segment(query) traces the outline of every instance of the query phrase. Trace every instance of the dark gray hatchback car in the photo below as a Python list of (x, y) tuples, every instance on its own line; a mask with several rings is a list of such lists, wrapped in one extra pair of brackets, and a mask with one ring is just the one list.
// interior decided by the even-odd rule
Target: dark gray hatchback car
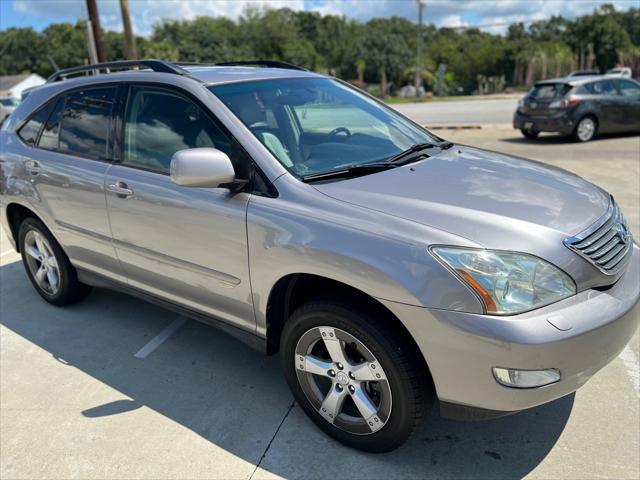
[(538, 82), (520, 102), (514, 116), (514, 128), (519, 129), (526, 138), (536, 138), (540, 132), (555, 132), (571, 136), (577, 141), (585, 142), (591, 140), (599, 133), (616, 133), (640, 131), (640, 83), (632, 79), (610, 78), (603, 76), (591, 76), (589, 77), (572, 77), (551, 79)]

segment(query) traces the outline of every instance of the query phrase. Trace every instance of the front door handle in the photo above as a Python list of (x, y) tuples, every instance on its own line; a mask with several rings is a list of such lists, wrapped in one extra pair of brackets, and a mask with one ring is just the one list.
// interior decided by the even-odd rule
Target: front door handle
[(116, 194), (120, 198), (126, 198), (131, 196), (135, 193), (130, 189), (125, 182), (121, 181), (117, 181), (106, 186), (108, 191)]
[(35, 176), (40, 174), (41, 170), (41, 168), (38, 162), (34, 160), (29, 160), (24, 163), (25, 168), (30, 174)]

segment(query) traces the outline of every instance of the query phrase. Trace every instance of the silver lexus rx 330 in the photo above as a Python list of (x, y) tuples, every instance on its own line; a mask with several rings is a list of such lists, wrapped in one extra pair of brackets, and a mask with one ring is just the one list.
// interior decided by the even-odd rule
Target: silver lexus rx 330
[(280, 352), (284, 373), (298, 404), (323, 431), (347, 445), (367, 451), (388, 451), (402, 444), (438, 398), (442, 416), (469, 419), (492, 418), (536, 406), (573, 392), (621, 352), (638, 326), (640, 251), (632, 238), (623, 215), (611, 195), (572, 173), (531, 161), (447, 142), (372, 98), (338, 80), (275, 62), (250, 62), (212, 66), (175, 64), (151, 60), (67, 69), (54, 74), (45, 85), (32, 91), (1, 128), (0, 197), (3, 227), (19, 253), (35, 290), (50, 304), (61, 306), (83, 299), (92, 286), (120, 289), (219, 327), (267, 353)]

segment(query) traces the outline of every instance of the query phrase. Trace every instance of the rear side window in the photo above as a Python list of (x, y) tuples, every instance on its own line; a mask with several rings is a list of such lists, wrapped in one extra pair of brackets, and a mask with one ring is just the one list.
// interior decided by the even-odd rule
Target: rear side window
[(116, 89), (111, 87), (72, 92), (67, 96), (62, 121), (59, 146), (60, 151), (94, 159), (106, 159), (108, 155), (107, 150), (110, 118)]
[(58, 147), (58, 141), (59, 127), (64, 105), (64, 97), (60, 97), (57, 101), (42, 131), (38, 145), (41, 148), (52, 150), (56, 150)]
[(19, 137), (28, 145), (35, 146), (38, 140), (39, 135), (43, 125), (46, 121), (50, 113), (53, 102), (49, 102), (49, 103), (36, 112), (20, 129), (18, 132)]
[(531, 91), (529, 95), (532, 98), (539, 100), (550, 100), (559, 98), (563, 97), (570, 91), (572, 87), (570, 85), (558, 83), (559, 84), (548, 84), (536, 85)]
[(592, 93), (602, 95), (617, 95), (618, 93), (612, 81), (608, 80), (599, 81), (589, 85), (592, 87)]

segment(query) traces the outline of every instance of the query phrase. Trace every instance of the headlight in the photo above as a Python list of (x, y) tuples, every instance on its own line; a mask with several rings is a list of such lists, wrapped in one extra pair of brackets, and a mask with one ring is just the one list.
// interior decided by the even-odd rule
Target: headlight
[(521, 313), (553, 303), (576, 293), (576, 286), (572, 279), (558, 268), (535, 256), (519, 253), (455, 247), (434, 247), (430, 250), (440, 260), (453, 270), (463, 282), (479, 295), (483, 302), (487, 313), (502, 315)]

